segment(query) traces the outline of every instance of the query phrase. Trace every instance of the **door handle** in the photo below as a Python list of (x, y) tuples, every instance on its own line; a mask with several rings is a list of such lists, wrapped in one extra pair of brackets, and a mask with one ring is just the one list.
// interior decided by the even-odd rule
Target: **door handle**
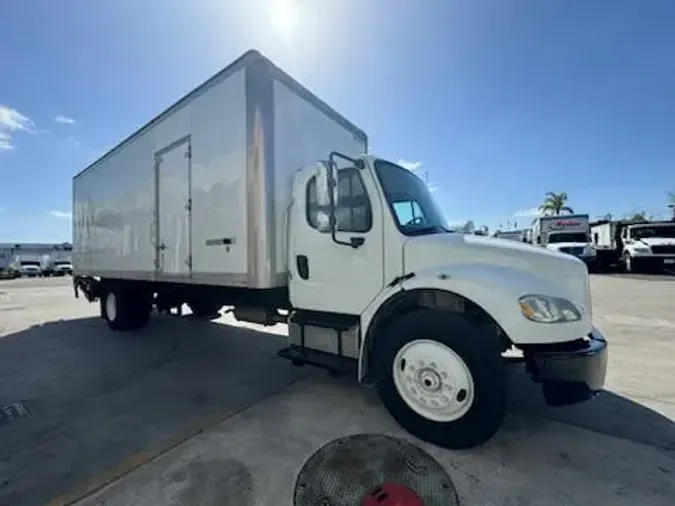
[(158, 247), (158, 249), (162, 251), (166, 249), (167, 249), (167, 245), (165, 243), (161, 243)]
[(296, 261), (297, 269), (300, 276), (303, 280), (307, 280), (309, 278), (309, 274), (308, 257), (305, 255), (296, 255)]

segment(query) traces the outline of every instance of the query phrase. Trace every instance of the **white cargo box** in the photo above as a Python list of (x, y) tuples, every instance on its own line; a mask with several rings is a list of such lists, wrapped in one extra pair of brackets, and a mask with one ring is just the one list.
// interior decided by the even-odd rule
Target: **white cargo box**
[(285, 214), (294, 173), (306, 165), (327, 158), (331, 150), (354, 156), (367, 152), (367, 135), (258, 53), (250, 50), (73, 178), (73, 266), (76, 275), (129, 279), (138, 279), (267, 289), (286, 285), (286, 231)]

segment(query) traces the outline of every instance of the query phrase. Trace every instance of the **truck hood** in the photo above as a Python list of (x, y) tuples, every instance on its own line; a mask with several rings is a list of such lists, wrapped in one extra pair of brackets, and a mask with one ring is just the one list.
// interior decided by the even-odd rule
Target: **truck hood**
[(560, 295), (564, 294), (590, 310), (590, 297), (588, 287), (588, 272), (584, 263), (574, 256), (523, 243), (503, 239), (481, 236), (450, 233), (434, 235), (411, 237), (404, 243), (404, 268), (405, 274), (433, 267), (443, 267), (484, 265), (519, 270), (544, 280), (560, 288), (560, 293), (551, 295)]
[(663, 238), (653, 237), (651, 238), (646, 238), (642, 239), (637, 243), (639, 244), (641, 243), (650, 247), (653, 246), (662, 246), (669, 245), (675, 246), (675, 238)]

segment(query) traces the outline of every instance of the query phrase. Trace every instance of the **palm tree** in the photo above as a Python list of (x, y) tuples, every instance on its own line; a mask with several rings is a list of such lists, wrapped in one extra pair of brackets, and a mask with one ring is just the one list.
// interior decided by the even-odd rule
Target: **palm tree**
[(556, 193), (547, 191), (544, 203), (539, 207), (539, 211), (544, 215), (558, 215), (566, 213), (570, 214), (574, 213), (573, 209), (566, 205), (568, 198), (567, 192)]

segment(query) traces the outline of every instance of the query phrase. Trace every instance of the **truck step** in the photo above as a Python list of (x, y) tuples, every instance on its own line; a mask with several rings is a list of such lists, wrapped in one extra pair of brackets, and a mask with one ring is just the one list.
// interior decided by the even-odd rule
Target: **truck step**
[(357, 366), (357, 361), (352, 358), (336, 355), (298, 346), (294, 346), (279, 350), (276, 355), (289, 360), (295, 365), (300, 366), (307, 364), (327, 370), (333, 376), (340, 376), (356, 372)]

